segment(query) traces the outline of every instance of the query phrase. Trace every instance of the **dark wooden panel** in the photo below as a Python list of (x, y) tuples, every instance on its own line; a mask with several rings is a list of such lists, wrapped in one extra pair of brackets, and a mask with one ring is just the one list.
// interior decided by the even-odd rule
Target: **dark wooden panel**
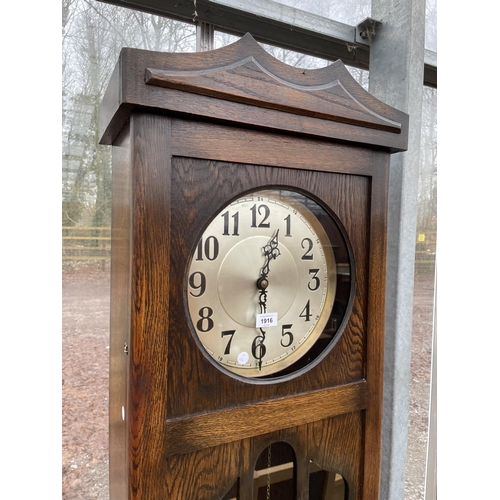
[(364, 486), (365, 498), (378, 498), (380, 481), (382, 416), (384, 356), (384, 337), (386, 273), (387, 198), (388, 194), (389, 157), (380, 157), (375, 168), (376, 174), (373, 179), (372, 188), (371, 211), (370, 244), (371, 255), (369, 273), (368, 304), (367, 345), (367, 352), (366, 373), (369, 391), (369, 403), (366, 414), (365, 456), (370, 458), (366, 460), (366, 472), (364, 478)]
[[(173, 120), (172, 141), (172, 155), (196, 158), (205, 158), (229, 162), (250, 163), (271, 166), (309, 170), (313, 170), (371, 176), (373, 172), (373, 165), (377, 152), (363, 148), (350, 149), (336, 143), (317, 140), (305, 139), (297, 140), (297, 136), (267, 133), (225, 126), (216, 127), (207, 123), (182, 120)], [(283, 150), (282, 154), (276, 153)]]
[[(134, 113), (131, 118), (129, 143), (125, 137), (115, 144), (114, 235), (112, 338), (112, 390), (115, 396), (110, 409), (112, 432), (111, 488), (121, 498), (128, 487), (132, 499), (150, 500), (169, 498), (220, 498), (239, 480), (241, 500), (251, 500), (253, 462), (266, 444), (281, 439), (291, 443), (301, 458), (298, 467), (298, 500), (307, 499), (307, 457), (317, 458), (323, 468), (334, 467), (356, 486), (351, 500), (365, 492), (371, 500), (378, 495), (383, 356), (383, 320), (386, 208), (388, 153), (311, 140), (295, 141), (289, 137), (234, 129), (234, 139), (227, 128), (216, 124), (195, 124), (159, 115)], [(191, 330), (185, 307), (185, 281), (190, 258), (199, 235), (214, 214), (238, 195), (263, 186), (292, 188), (310, 195), (337, 215), (351, 242), (356, 276), (352, 311), (343, 333), (331, 351), (310, 370), (295, 378), (287, 377), (277, 383), (244, 382), (219, 370), (202, 353)], [(324, 442), (334, 455), (316, 450)], [(129, 356), (123, 354), (123, 343), (129, 338)], [(366, 472), (362, 474), (359, 463), (366, 456)], [(171, 157), (174, 150), (194, 157)], [(328, 162), (328, 171), (320, 171), (323, 162)], [(193, 480), (183, 480), (188, 469)], [(126, 409), (124, 422), (120, 411), (123, 405)]]
[(131, 206), (133, 211), (131, 226), (132, 233), (131, 322), (130, 371), (130, 391), (127, 420), (129, 427), (129, 444), (130, 460), (129, 464), (130, 486), (133, 498), (143, 499), (156, 498), (147, 492), (158, 483), (158, 476), (162, 471), (162, 460), (164, 451), (167, 386), (166, 354), (168, 347), (169, 294), (170, 226), (170, 181), (169, 144), (170, 126), (168, 121), (155, 115), (133, 114), (131, 122), (132, 158), (133, 169)]
[(214, 446), (221, 443), (229, 442), (323, 419), (344, 413), (356, 411), (366, 408), (367, 395), (365, 381), (355, 383), (286, 398), (276, 399), (260, 403), (173, 420), (167, 421), (167, 455), (178, 454), (180, 449), (184, 453), (207, 447)]
[[(165, 70), (146, 67), (145, 84), (175, 89), (269, 109), (273, 109), (302, 116), (311, 117), (397, 133), (401, 133), (401, 123), (382, 116), (362, 105), (340, 82), (338, 77), (347, 77), (339, 73), (345, 70), (340, 60), (328, 67), (331, 80), (320, 84), (315, 81), (310, 83), (305, 75), (314, 74), (309, 70), (298, 70), (304, 77), (302, 81), (296, 83), (287, 81), (266, 69), (252, 56), (246, 56), (226, 66), (192, 70)], [(275, 64), (272, 70), (279, 69)]]
[[(212, 448), (208, 448), (194, 452), (170, 457), (162, 463), (166, 474), (158, 479), (157, 489), (151, 492), (151, 496), (145, 497), (145, 500), (219, 500), (234, 484), (245, 468), (252, 469), (249, 462), (250, 440), (245, 440), (227, 444)], [(244, 497), (240, 495), (240, 499)]]
[[(173, 115), (177, 114), (250, 127), (341, 140), (356, 144), (365, 144), (392, 151), (400, 151), (407, 148), (408, 116), (378, 100), (357, 83), (340, 61), (322, 69), (306, 70), (289, 66), (273, 58), (253, 40), (249, 34), (237, 42), (218, 50), (201, 53), (173, 54), (123, 48), (120, 57), (118, 73), (114, 74), (103, 100), (100, 122), (101, 143), (111, 144), (132, 110), (148, 109)], [(147, 78), (158, 85), (146, 84)]]
[[(177, 264), (171, 271), (170, 278), (172, 286), (171, 306), (169, 366), (169, 378), (168, 417), (173, 418), (301, 393), (306, 388), (311, 391), (361, 380), (364, 376), (367, 276), (368, 255), (369, 179), (365, 177), (276, 168), (195, 160), (184, 158), (174, 158), (172, 172), (172, 210), (175, 215), (172, 219), (172, 261)], [(202, 354), (190, 329), (184, 306), (184, 293), (185, 273), (197, 239), (213, 213), (238, 194), (263, 185), (268, 186), (286, 186), (308, 191), (328, 205), (341, 218), (353, 246), (356, 269), (355, 299), (352, 312), (344, 332), (331, 352), (316, 366), (299, 377), (271, 385), (243, 382), (220, 371)]]
[[(349, 500), (360, 500), (364, 498), (362, 484), (363, 475), (362, 471), (363, 459), (363, 437), (364, 431), (363, 412), (356, 412), (338, 416), (308, 425), (309, 449), (309, 458), (323, 469), (341, 474), (348, 483), (349, 495)], [(366, 497), (375, 499), (379, 497)], [(367, 460), (372, 459), (368, 455)]]
[[(254, 488), (253, 473), (262, 453), (266, 454), (267, 447), (279, 443), (285, 443), (291, 447), (295, 456), (295, 467), (297, 494), (296, 500), (308, 500), (310, 460), (325, 470), (341, 474), (347, 481), (349, 488), (349, 500), (358, 500), (362, 499), (363, 427), (363, 412), (352, 412), (309, 424), (283, 429), (210, 448), (168, 457), (165, 461), (165, 475), (161, 478), (157, 489), (147, 500), (166, 499), (175, 500), (193, 499), (200, 500), (219, 500), (226, 491), (239, 479), (239, 500), (254, 500)], [(271, 459), (272, 465), (277, 458), (273, 455)]]
[(111, 279), (110, 330), (109, 401), (109, 449), (110, 495), (114, 498), (127, 498), (128, 478), (128, 439), (126, 423), (121, 413), (127, 411), (128, 391), (128, 357), (124, 351), (125, 344), (130, 345), (130, 323), (131, 319), (130, 298), (130, 256), (131, 235), (129, 230), (131, 221), (131, 202), (130, 138), (127, 126), (116, 142), (113, 151), (112, 218)]

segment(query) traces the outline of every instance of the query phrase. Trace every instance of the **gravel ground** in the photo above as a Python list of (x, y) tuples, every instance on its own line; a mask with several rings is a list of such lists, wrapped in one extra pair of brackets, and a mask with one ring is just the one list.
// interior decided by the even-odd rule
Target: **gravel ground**
[(427, 445), (430, 387), (432, 344), (432, 328), (434, 301), (434, 273), (425, 274), (421, 273), (415, 278), (413, 319), (411, 372), (410, 391), (409, 414), (408, 449), (406, 468), (405, 500), (425, 500), (425, 464), (427, 452)]
[(108, 500), (108, 372), (109, 332), (109, 271), (103, 271), (95, 267), (86, 267), (71, 271), (63, 271), (62, 308), (63, 315), (62, 390), (63, 428), (62, 441), (63, 445), (62, 460), (63, 500)]
[[(108, 363), (109, 341), (109, 268), (104, 270), (97, 266), (86, 266), (78, 268), (63, 270), (63, 316), (62, 415), (63, 419), (62, 440), (62, 500), (108, 500)], [(410, 421), (405, 500), (424, 500), (424, 481), (427, 438), (433, 301), (433, 275), (422, 275), (415, 279), (415, 301), (413, 325), (412, 376), (410, 391)]]

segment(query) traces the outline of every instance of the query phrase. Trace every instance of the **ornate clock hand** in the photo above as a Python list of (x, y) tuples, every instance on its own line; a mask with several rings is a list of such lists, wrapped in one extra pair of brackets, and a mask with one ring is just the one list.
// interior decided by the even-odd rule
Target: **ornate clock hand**
[(260, 280), (266, 279), (270, 271), (269, 266), (271, 260), (277, 258), (281, 253), (278, 247), (278, 239), (279, 229), (277, 229), (275, 233), (268, 243), (263, 247), (264, 255), (266, 257), (266, 261), (261, 271), (261, 276)]
[[(257, 281), (257, 286), (259, 290), (259, 304), (261, 314), (266, 312), (267, 308), (267, 288), (269, 284), (267, 277), (270, 272), (269, 264), (272, 259), (276, 259), (281, 253), (278, 247), (278, 238), (279, 230), (278, 228), (267, 244), (263, 247), (264, 255), (266, 259), (265, 263), (260, 272), (261, 276)], [(252, 344), (252, 353), (259, 363), (259, 370), (261, 370), (262, 363), (262, 359), (265, 355), (266, 349), (264, 344), (266, 332), (261, 328), (260, 329), (261, 335), (258, 335), (254, 340)]]

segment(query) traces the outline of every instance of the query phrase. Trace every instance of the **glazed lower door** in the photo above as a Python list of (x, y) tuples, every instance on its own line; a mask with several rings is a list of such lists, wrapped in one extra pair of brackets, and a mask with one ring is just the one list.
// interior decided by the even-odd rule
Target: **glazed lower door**
[[(295, 454), (291, 446), (283, 442), (279, 442), (267, 447), (260, 455), (255, 466), (253, 488), (253, 500), (290, 500), (296, 497), (296, 475)], [(325, 471), (311, 460), (309, 464), (309, 500), (347, 500), (347, 486), (343, 477), (334, 471)], [(221, 500), (239, 500), (239, 482), (237, 482)]]

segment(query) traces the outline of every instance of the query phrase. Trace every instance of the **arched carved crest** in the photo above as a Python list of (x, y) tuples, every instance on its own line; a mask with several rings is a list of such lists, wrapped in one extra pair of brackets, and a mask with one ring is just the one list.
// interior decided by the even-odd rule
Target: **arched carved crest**
[(101, 142), (110, 145), (134, 108), (153, 108), (178, 115), (203, 117), (262, 128), (369, 145), (393, 151), (406, 150), (407, 140), (408, 116), (376, 99), (355, 81), (340, 60), (326, 67), (313, 70), (291, 67), (272, 57), (248, 33), (235, 43), (212, 51), (200, 53), (162, 53), (127, 48), (122, 50), (120, 58), (103, 101), (101, 113)]

